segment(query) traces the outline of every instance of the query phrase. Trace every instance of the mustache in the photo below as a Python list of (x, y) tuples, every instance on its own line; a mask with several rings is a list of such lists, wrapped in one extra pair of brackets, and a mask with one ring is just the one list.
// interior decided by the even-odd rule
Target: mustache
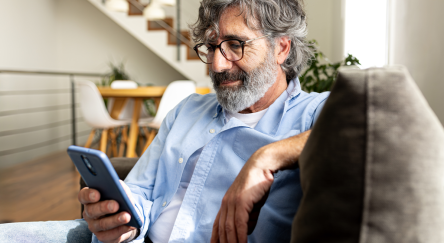
[(232, 72), (224, 71), (219, 73), (213, 72), (211, 69), (210, 71), (210, 76), (215, 86), (219, 86), (222, 82), (227, 81), (241, 80), (244, 85), (248, 82), (249, 75), (245, 71), (239, 70)]

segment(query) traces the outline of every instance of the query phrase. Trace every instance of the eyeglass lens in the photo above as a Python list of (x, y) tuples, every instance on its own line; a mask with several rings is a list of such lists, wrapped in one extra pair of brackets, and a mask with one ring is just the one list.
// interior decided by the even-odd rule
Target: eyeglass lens
[[(230, 61), (237, 61), (243, 58), (243, 47), (240, 41), (238, 40), (227, 40), (222, 42), (221, 41), (221, 45), (220, 50), (226, 59)], [(212, 63), (214, 59), (214, 55), (216, 50), (212, 46), (202, 45), (198, 47), (198, 54), (202, 61), (206, 63)]]

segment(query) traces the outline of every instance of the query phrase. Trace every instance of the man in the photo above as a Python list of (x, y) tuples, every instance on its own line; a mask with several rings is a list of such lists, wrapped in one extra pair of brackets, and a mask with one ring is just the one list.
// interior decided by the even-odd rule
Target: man
[[(202, 96), (195, 94), (185, 99), (167, 115), (154, 141), (140, 159), (123, 183), (143, 223), (142, 228), (136, 229), (125, 225), (131, 218), (125, 211), (115, 215), (119, 205), (114, 201), (100, 201), (100, 193), (94, 189), (84, 188), (79, 193), (79, 200), (85, 206), (84, 217), (90, 230), (94, 234), (93, 241), (112, 242), (144, 242), (144, 238), (155, 243), (168, 242), (239, 242), (288, 242), (290, 238), (291, 224), (302, 195), (299, 180), (299, 169), (277, 171), (295, 162), (321, 109), (328, 94), (306, 93), (301, 90), (297, 77), (311, 55), (305, 39), (307, 25), (301, 0), (203, 0), (199, 12), (199, 19), (192, 29), (192, 36), (197, 44), (195, 49), (202, 61), (210, 66), (210, 74), (216, 94)], [(255, 226), (253, 233), (247, 237), (248, 226)], [(262, 207), (258, 216), (256, 204)], [(268, 194), (268, 201), (261, 200)]]
[[(198, 44), (195, 49), (202, 61), (210, 66), (210, 73), (216, 94), (203, 96), (193, 95), (181, 102), (165, 119), (156, 138), (125, 180), (136, 208), (144, 223), (140, 230), (125, 225), (131, 217), (125, 212), (110, 216), (105, 216), (117, 211), (118, 205), (113, 201), (98, 202), (100, 195), (96, 190), (85, 188), (79, 194), (79, 199), (85, 206), (84, 217), (96, 238), (103, 242), (117, 242), (134, 239), (141, 243), (146, 235), (154, 242), (209, 242), (214, 221), (224, 195), (245, 163), (255, 151), (267, 144), (301, 133), (310, 129), (328, 94), (307, 94), (301, 91), (297, 76), (310, 56), (305, 40), (306, 28), (305, 15), (300, 1), (294, 0), (255, 1), (251, 0), (204, 0), (201, 4), (198, 21), (192, 29), (194, 39)], [(269, 169), (267, 174), (256, 174), (265, 181), (276, 181), (275, 186), (270, 188), (268, 200), (262, 207), (255, 231), (247, 239), (256, 242), (274, 242), (289, 241), (292, 218), (296, 212), (301, 195), (298, 170), (290, 170), (272, 175)], [(215, 229), (221, 234), (213, 232), (213, 241), (246, 242), (247, 227), (239, 228), (239, 235), (229, 233), (236, 231), (235, 225), (215, 223)], [(237, 211), (221, 210), (215, 222), (237, 216)], [(308, 133), (291, 139), (303, 145)], [(244, 215), (251, 211), (253, 205), (247, 205)]]

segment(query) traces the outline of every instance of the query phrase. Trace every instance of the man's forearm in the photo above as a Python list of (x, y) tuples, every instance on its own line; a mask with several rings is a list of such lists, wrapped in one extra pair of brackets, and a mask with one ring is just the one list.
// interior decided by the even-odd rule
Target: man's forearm
[(261, 148), (252, 156), (257, 156), (262, 159), (257, 160), (259, 167), (266, 168), (275, 171), (293, 167), (297, 165), (300, 155), (311, 132), (311, 130), (307, 131), (292, 137), (272, 143)]

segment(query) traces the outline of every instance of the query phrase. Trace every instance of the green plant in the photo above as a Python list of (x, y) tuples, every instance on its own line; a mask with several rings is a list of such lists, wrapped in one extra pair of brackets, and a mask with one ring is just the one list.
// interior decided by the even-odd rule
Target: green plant
[(100, 80), (100, 85), (103, 86), (110, 86), (113, 81), (118, 80), (129, 80), (130, 78), (126, 71), (124, 67), (124, 63), (122, 61), (120, 64), (116, 65), (110, 61), (109, 66), (111, 70), (107, 75), (106, 77), (102, 78), (101, 82)]
[(155, 103), (153, 99), (146, 99), (148, 100), (144, 100), (143, 103), (146, 109), (150, 115), (154, 117), (156, 114), (156, 108)]
[(360, 63), (357, 58), (350, 54), (342, 61), (336, 63), (332, 63), (327, 59), (323, 53), (318, 50), (317, 46), (318, 44), (316, 40), (308, 41), (315, 57), (311, 59), (308, 68), (304, 70), (303, 74), (299, 78), (301, 85), (302, 89), (307, 92), (319, 92), (330, 91), (333, 85), (336, 80), (339, 67), (343, 66), (360, 65)]

